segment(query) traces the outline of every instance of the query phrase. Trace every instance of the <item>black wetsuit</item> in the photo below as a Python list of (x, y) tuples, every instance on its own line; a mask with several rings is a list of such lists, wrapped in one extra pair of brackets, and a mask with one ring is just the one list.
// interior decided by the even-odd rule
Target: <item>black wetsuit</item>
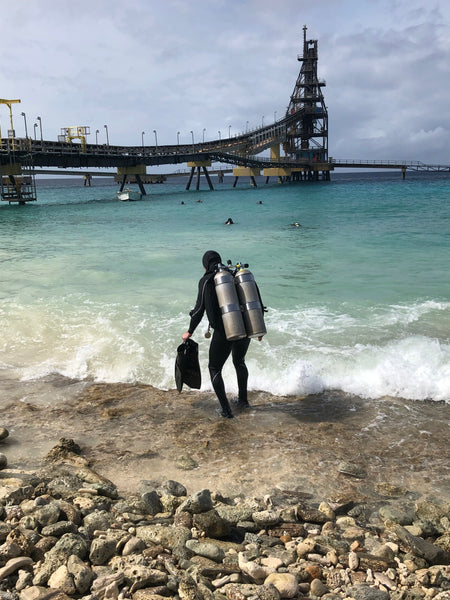
[(250, 341), (250, 337), (231, 342), (226, 339), (221, 313), (216, 294), (214, 280), (215, 270), (218, 261), (209, 263), (205, 275), (200, 279), (198, 287), (198, 297), (194, 308), (190, 313), (191, 320), (188, 331), (192, 334), (202, 319), (205, 309), (210, 325), (214, 329), (209, 351), (209, 362), (208, 366), (213, 387), (221, 405), (223, 416), (232, 416), (226, 393), (222, 375), (222, 369), (231, 352), (234, 366), (236, 370), (239, 393), (239, 403), (245, 405), (247, 401), (247, 390), (248, 372), (245, 362), (245, 357)]

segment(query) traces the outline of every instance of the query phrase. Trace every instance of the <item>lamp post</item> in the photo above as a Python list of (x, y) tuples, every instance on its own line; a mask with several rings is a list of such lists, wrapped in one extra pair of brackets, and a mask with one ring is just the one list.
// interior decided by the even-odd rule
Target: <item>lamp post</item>
[(219, 129), (218, 133), (219, 137), (219, 142), (221, 139), (221, 132)]
[(96, 137), (96, 145), (98, 145), (98, 138), (99, 130), (97, 129), (95, 133)]
[(37, 123), (34, 123), (33, 128), (34, 126), (34, 139), (36, 142), (36, 129), (38, 125)]
[(264, 127), (264, 114), (262, 117), (262, 127)]
[(246, 134), (248, 132), (248, 128), (249, 122), (247, 119), (246, 124)]
[(274, 122), (276, 122), (277, 112), (275, 109), (274, 114)]
[(192, 138), (193, 153), (195, 151), (194, 140), (194, 135), (193, 130), (190, 131)]
[(42, 121), (40, 115), (35, 118), (39, 121), (40, 131), (40, 135), (41, 145), (43, 142), (42, 123)]
[(157, 132), (154, 128), (153, 132), (155, 137), (155, 144), (157, 150), (158, 147)]
[(179, 147), (179, 141), (180, 131), (177, 131), (177, 144)]
[(106, 131), (106, 135), (107, 145), (109, 149), (109, 140), (108, 127), (105, 123), (104, 127)]
[(25, 135), (26, 139), (28, 139), (27, 124), (26, 116), (25, 112), (23, 112), (20, 114), (24, 117), (25, 131)]
[(206, 128), (203, 128), (203, 135), (202, 140), (204, 144), (205, 141), (205, 134)]
[(228, 126), (229, 132), (229, 139), (231, 136), (231, 132), (230, 134), (231, 130), (231, 125)]
[(142, 144), (142, 148), (144, 152), (144, 139), (145, 131), (142, 131), (141, 134)]

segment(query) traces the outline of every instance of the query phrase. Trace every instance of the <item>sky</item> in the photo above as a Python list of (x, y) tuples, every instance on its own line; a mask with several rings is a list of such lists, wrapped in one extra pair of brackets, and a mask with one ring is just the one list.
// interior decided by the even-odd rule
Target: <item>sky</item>
[[(329, 156), (340, 159), (385, 160), (415, 160), (430, 164), (450, 164), (450, 2), (444, 0), (208, 0), (8, 0), (0, 0), (2, 19), (0, 85), (0, 98), (22, 100), (12, 108), (17, 137), (25, 136), (25, 118), (29, 136), (40, 135), (36, 117), (40, 115), (44, 140), (56, 140), (63, 127), (78, 125), (91, 127), (87, 142), (99, 142), (117, 145), (164, 144), (189, 143), (193, 140), (210, 140), (237, 134), (248, 128), (266, 125), (285, 114), (301, 65), (297, 60), (303, 45), (303, 25), (307, 26), (307, 39), (318, 40), (318, 76), (326, 81), (324, 93), (329, 116)], [(9, 108), (0, 104), (0, 125), (3, 136), (9, 128)]]

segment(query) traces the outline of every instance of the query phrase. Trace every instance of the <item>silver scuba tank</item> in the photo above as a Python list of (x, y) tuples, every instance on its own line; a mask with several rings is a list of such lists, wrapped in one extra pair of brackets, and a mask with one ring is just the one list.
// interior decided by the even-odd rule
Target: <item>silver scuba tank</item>
[(246, 268), (240, 268), (237, 272), (234, 278), (236, 284), (239, 301), (241, 305), (246, 332), (248, 337), (252, 338), (262, 336), (266, 334), (266, 329), (263, 314), (263, 308), (253, 274)]
[(247, 335), (236, 289), (233, 274), (222, 265), (218, 265), (219, 270), (214, 277), (215, 288), (224, 326), (226, 337), (228, 341), (235, 341), (247, 337)]

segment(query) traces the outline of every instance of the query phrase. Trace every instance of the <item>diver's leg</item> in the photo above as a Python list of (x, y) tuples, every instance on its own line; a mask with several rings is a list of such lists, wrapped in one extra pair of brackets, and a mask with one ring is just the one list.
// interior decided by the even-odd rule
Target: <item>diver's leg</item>
[(244, 338), (244, 339), (236, 341), (232, 343), (232, 357), (237, 376), (238, 388), (239, 391), (237, 405), (239, 407), (245, 407), (249, 406), (247, 395), (248, 369), (245, 363), (245, 358), (250, 342), (250, 338)]
[(233, 417), (228, 401), (222, 376), (222, 369), (231, 351), (231, 343), (227, 341), (225, 336), (216, 330), (214, 331), (209, 350), (209, 362), (208, 366), (213, 387), (221, 406), (222, 412), (221, 411), (222, 416), (229, 418)]

